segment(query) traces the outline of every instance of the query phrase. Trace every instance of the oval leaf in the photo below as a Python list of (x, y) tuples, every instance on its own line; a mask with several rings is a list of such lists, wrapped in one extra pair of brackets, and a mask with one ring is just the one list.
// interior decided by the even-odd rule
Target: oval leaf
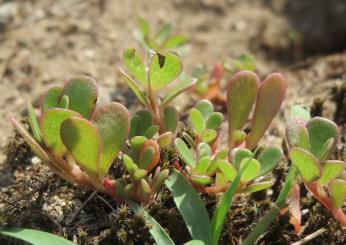
[(190, 166), (190, 167), (194, 169), (196, 164), (192, 153), (190, 149), (187, 146), (183, 140), (179, 138), (178, 137), (175, 141), (175, 146), (177, 150), (178, 151), (180, 156), (186, 164)]
[(244, 182), (248, 182), (252, 180), (257, 177), (259, 172), (260, 172), (261, 165), (260, 164), (256, 159), (245, 158), (241, 161), (240, 165), (240, 169), (243, 169), (247, 164), (247, 168), (243, 170), (243, 172), (241, 176), (241, 181)]
[(342, 174), (345, 169), (346, 165), (345, 162), (341, 161), (334, 160), (325, 161), (322, 167), (322, 175), (320, 179), (318, 181), (319, 184), (324, 185), (328, 184), (330, 182), (336, 178), (341, 174)]
[(59, 103), (60, 96), (62, 89), (62, 88), (58, 86), (54, 86), (50, 88), (49, 88), (41, 103), (41, 109), (42, 113), (46, 112), (48, 109), (57, 108)]
[(344, 201), (346, 197), (346, 180), (337, 179), (333, 181), (332, 181), (330, 185), (329, 186), (329, 190), (331, 195), (332, 201), (335, 207), (338, 208), (342, 207)]
[(267, 173), (269, 172), (279, 163), (283, 156), (283, 154), (280, 148), (276, 147), (268, 147), (264, 149), (257, 158), (261, 165), (261, 169), (258, 175), (258, 176), (262, 176)]
[(145, 67), (144, 66), (140, 56), (138, 54), (135, 49), (131, 48), (124, 50), (123, 57), (123, 59), (126, 66), (128, 70), (143, 86), (147, 87), (148, 83), (146, 77)]
[(205, 128), (205, 122), (202, 114), (198, 109), (194, 108), (193, 107), (190, 111), (189, 115), (189, 119), (193, 127), (196, 131), (196, 132), (199, 136)]
[(164, 122), (166, 130), (174, 133), (177, 127), (178, 123), (179, 116), (178, 113), (177, 109), (174, 107), (169, 106), (164, 109)]

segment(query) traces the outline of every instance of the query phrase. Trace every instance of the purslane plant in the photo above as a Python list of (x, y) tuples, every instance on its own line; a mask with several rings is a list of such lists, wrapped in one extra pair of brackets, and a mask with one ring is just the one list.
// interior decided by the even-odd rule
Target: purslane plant
[[(147, 165), (141, 171), (136, 169), (136, 165), (126, 165), (130, 175), (114, 181), (109, 180), (106, 176), (111, 165), (126, 141), (130, 129), (129, 115), (127, 109), (119, 103), (113, 102), (103, 105), (96, 106), (98, 91), (96, 82), (91, 77), (81, 76), (70, 79), (63, 88), (56, 86), (50, 88), (44, 97), (37, 117), (34, 109), (30, 103), (28, 107), (30, 134), (15, 118), (11, 117), (12, 123), (30, 146), (34, 153), (58, 175), (69, 182), (90, 188), (97, 191), (106, 193), (120, 200), (128, 198), (142, 202), (148, 202), (154, 195), (153, 190), (157, 190), (159, 183), (163, 183), (164, 179), (162, 176), (167, 175), (167, 171), (162, 173), (158, 168), (152, 179), (148, 174), (157, 164), (157, 158), (158, 146), (156, 146), (155, 164), (153, 159), (149, 157), (147, 151), (152, 149), (146, 141), (142, 146), (137, 148), (140, 152), (135, 160), (141, 162), (143, 167), (144, 161), (152, 161), (149, 169)], [(119, 185), (129, 180), (134, 183), (135, 188)], [(136, 186), (138, 181), (143, 189)], [(120, 194), (123, 188), (125, 193)], [(142, 192), (145, 188), (146, 194)]]
[[(172, 113), (173, 107), (168, 106), (171, 101), (180, 94), (194, 85), (196, 81), (195, 79), (186, 79), (182, 81), (177, 81), (177, 79), (182, 70), (182, 65), (180, 59), (175, 53), (168, 51), (160, 52), (152, 50), (149, 53), (148, 67), (144, 64), (135, 49), (126, 49), (123, 55), (124, 62), (131, 76), (127, 75), (121, 68), (118, 68), (122, 76), (126, 82), (142, 104), (150, 111), (154, 119), (154, 124), (158, 125), (160, 134), (169, 131), (169, 119), (165, 119), (166, 115)], [(171, 86), (170, 90), (161, 99), (160, 95), (169, 85)]]

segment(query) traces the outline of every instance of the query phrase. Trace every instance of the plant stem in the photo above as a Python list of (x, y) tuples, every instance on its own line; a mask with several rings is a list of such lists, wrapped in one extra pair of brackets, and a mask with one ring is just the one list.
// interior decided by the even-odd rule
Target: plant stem
[(297, 171), (295, 166), (291, 165), (286, 181), (275, 203), (259, 222), (257, 224), (250, 234), (247, 236), (243, 243), (243, 245), (251, 245), (255, 243), (256, 241), (264, 232), (280, 213), (280, 210), (287, 206), (286, 205), (285, 200), (296, 180)]

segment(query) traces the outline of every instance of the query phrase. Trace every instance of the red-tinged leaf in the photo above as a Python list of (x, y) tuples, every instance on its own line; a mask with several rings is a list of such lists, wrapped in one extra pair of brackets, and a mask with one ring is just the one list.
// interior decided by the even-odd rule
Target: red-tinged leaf
[(61, 124), (67, 119), (73, 116), (79, 117), (81, 115), (76, 112), (68, 109), (56, 108), (55, 109), (51, 109), (46, 112), (40, 119), (40, 126), (42, 134), (43, 139), (46, 145), (55, 155), (59, 156), (63, 156), (66, 152), (66, 148), (63, 143), (60, 136), (60, 132)]
[(285, 78), (281, 74), (277, 73), (273, 73), (266, 78), (262, 83), (259, 89), (255, 109), (254, 116), (251, 125), (251, 131), (247, 138), (246, 143), (246, 147), (250, 149), (254, 149), (261, 138), (269, 126), (273, 119), (277, 114), (279, 110), (285, 95), (287, 85)]
[(86, 76), (79, 76), (70, 79), (65, 85), (61, 94), (61, 97), (67, 95), (69, 99), (69, 109), (77, 112), (81, 114), (85, 118), (89, 119), (93, 112), (96, 105), (98, 94), (98, 90), (96, 82), (93, 78)]
[(140, 160), (142, 158), (145, 151), (149, 147), (154, 149), (154, 154), (151, 163), (147, 166), (145, 170), (146, 170), (149, 172), (154, 168), (156, 167), (159, 162), (160, 158), (160, 151), (159, 146), (155, 141), (151, 140), (147, 140), (143, 145), (140, 152), (139, 157)]
[(287, 198), (288, 207), (291, 215), (290, 222), (293, 226), (296, 234), (298, 234), (300, 232), (301, 228), (301, 215), (302, 217), (300, 206), (300, 186), (297, 184), (295, 184), (292, 188)]
[(25, 129), (15, 118), (11, 116), (10, 118), (11, 122), (28, 144), (33, 152), (43, 161), (49, 161), (49, 157), (45, 151), (32, 137)]
[(102, 141), (102, 152), (100, 164), (99, 164), (101, 176), (104, 176), (107, 172), (113, 161), (119, 152), (121, 147), (124, 143), (127, 137), (129, 130), (129, 115), (127, 109), (123, 105), (113, 102), (108, 104), (100, 106), (97, 108), (92, 117), (94, 125), (98, 128)]
[(250, 71), (243, 71), (235, 74), (232, 79), (228, 82), (227, 91), (227, 112), (229, 131), (229, 146), (234, 148), (234, 132), (241, 130), (248, 119), (249, 115), (251, 111), (257, 95), (257, 91), (259, 86), (259, 80), (256, 74)]
[(319, 184), (324, 185), (328, 184), (333, 180), (343, 173), (345, 169), (346, 165), (346, 163), (342, 161), (334, 160), (331, 160), (324, 162), (322, 168), (322, 175), (320, 179), (318, 181)]
[(341, 208), (343, 204), (346, 197), (346, 180), (345, 180), (338, 179), (334, 180), (330, 183), (329, 188), (330, 194), (332, 199), (333, 205), (336, 208)]
[(310, 183), (316, 180), (320, 177), (321, 173), (320, 166), (318, 160), (309, 152), (301, 148), (300, 148), (295, 147), (291, 149), (289, 154), (293, 164), (296, 166), (302, 178), (305, 183)]
[(310, 151), (316, 158), (320, 160), (321, 159), (324, 154), (325, 150), (324, 146), (327, 141), (332, 138), (334, 139), (334, 143), (336, 143), (336, 140), (338, 133), (337, 125), (333, 122), (327, 119), (319, 117), (315, 117), (308, 122), (307, 126), (309, 134), (310, 142)]
[(101, 157), (101, 148), (102, 146), (101, 137), (97, 127), (87, 120), (83, 118), (79, 117), (71, 117), (67, 119), (62, 123), (60, 132), (62, 141), (79, 166), (80, 166), (90, 175), (95, 177), (100, 174), (100, 169), (99, 164)]

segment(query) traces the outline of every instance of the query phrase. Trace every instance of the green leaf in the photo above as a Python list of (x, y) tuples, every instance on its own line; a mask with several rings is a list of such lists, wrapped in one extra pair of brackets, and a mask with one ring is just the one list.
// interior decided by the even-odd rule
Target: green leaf
[(309, 134), (310, 140), (310, 151), (316, 158), (320, 160), (323, 154), (323, 147), (327, 141), (331, 138), (336, 139), (338, 133), (337, 130), (337, 125), (333, 122), (327, 119), (319, 117), (315, 117), (308, 122), (307, 126)]
[(35, 112), (35, 110), (30, 102), (29, 101), (27, 108), (28, 106), (28, 118), (29, 124), (33, 134), (34, 139), (38, 142), (41, 143), (42, 139), (41, 138), (41, 133), (38, 122)]
[(193, 79), (187, 78), (189, 79), (184, 79), (179, 81), (164, 97), (161, 103), (163, 104), (161, 105), (166, 105), (175, 98), (179, 95), (187, 90), (193, 86), (197, 83), (197, 79), (191, 78)]
[(176, 48), (183, 45), (187, 43), (189, 39), (188, 38), (187, 36), (181, 35), (176, 35), (171, 37), (164, 42), (163, 47), (166, 49)]
[(203, 241), (199, 240), (192, 240), (186, 243), (183, 244), (185, 245), (206, 245)]
[(166, 232), (155, 219), (146, 212), (143, 207), (133, 202), (129, 201), (128, 202), (129, 204), (136, 214), (136, 215), (143, 216), (146, 221), (146, 223), (150, 225), (150, 227), (151, 227), (149, 231), (153, 237), (157, 245), (176, 245)]
[(57, 108), (59, 103), (60, 93), (61, 95), (62, 88), (58, 86), (54, 86), (50, 88), (49, 89), (44, 97), (42, 101), (41, 108), (42, 113), (46, 112), (48, 109)]
[(42, 160), (46, 162), (50, 161), (49, 160), (49, 157), (45, 151), (32, 137), (24, 128), (15, 118), (11, 116), (10, 119), (10, 120), (13, 125), (18, 131), (22, 137), (23, 137), (30, 147), (31, 149), (34, 153), (36, 155)]
[(13, 237), (34, 245), (48, 245), (46, 244), (55, 245), (73, 245), (75, 244), (71, 241), (67, 240), (62, 237), (55, 235), (51, 233), (31, 229), (15, 228), (12, 228), (8, 229), (0, 229), (0, 233), (4, 235)]
[(50, 148), (55, 155), (59, 156), (63, 156), (66, 152), (66, 148), (63, 143), (60, 136), (60, 129), (63, 122), (67, 119), (73, 116), (81, 116), (76, 112), (71, 110), (65, 109), (58, 108), (54, 109), (50, 109), (41, 117), (40, 122), (40, 126), (42, 134), (43, 139), (48, 148)]
[(144, 19), (140, 17), (137, 22), (137, 25), (140, 30), (141, 31), (143, 35), (148, 35), (150, 32), (150, 28), (148, 24), (145, 19)]
[(273, 73), (266, 78), (262, 83), (259, 89), (253, 118), (251, 125), (251, 133), (247, 136), (246, 147), (250, 149), (255, 148), (257, 144), (271, 123), (273, 119), (279, 111), (286, 92), (286, 88), (287, 86), (286, 81), (282, 75), (278, 73)]
[(233, 165), (234, 165), (237, 170), (240, 170), (240, 165), (241, 161), (245, 158), (250, 158), (252, 156), (252, 152), (249, 150), (245, 148), (234, 148), (230, 153), (230, 160)]
[(218, 112), (213, 112), (209, 117), (207, 120), (206, 124), (206, 128), (208, 129), (217, 130), (220, 126), (224, 118), (222, 113)]
[(149, 139), (153, 138), (155, 134), (159, 131), (159, 127), (158, 125), (154, 125), (150, 127), (146, 130), (145, 129), (144, 136)]
[(156, 39), (159, 44), (165, 43), (163, 42), (168, 38), (171, 33), (172, 29), (172, 25), (169, 23), (165, 23), (160, 29), (156, 36)]
[(227, 91), (227, 109), (229, 132), (229, 146), (233, 148), (235, 141), (234, 143), (233, 134), (235, 130), (241, 130), (248, 119), (250, 113), (256, 98), (259, 82), (258, 78), (256, 74), (250, 71), (243, 71), (235, 74), (228, 84)]
[(131, 157), (125, 154), (123, 154), (123, 161), (127, 171), (128, 171), (130, 175), (133, 175), (134, 173), (138, 168), (138, 167), (133, 161)]
[(58, 107), (61, 108), (68, 109), (69, 105), (69, 97), (67, 95), (63, 95), (65, 96), (61, 96), (63, 97), (60, 99)]
[(194, 169), (196, 164), (195, 160), (194, 159), (193, 155), (191, 151), (187, 146), (183, 140), (179, 138), (178, 137), (175, 141), (175, 145), (176, 149), (179, 153), (180, 156), (186, 164), (190, 166), (190, 167)]
[(309, 183), (313, 181), (314, 181), (320, 177), (320, 166), (317, 159), (309, 152), (301, 148), (299, 148), (295, 147), (291, 149), (289, 154), (293, 164), (296, 166), (304, 182)]
[(274, 169), (275, 167), (280, 161), (283, 157), (283, 154), (280, 148), (276, 147), (268, 147), (264, 149), (257, 158), (261, 165), (261, 168), (259, 173), (258, 176), (262, 176)]
[(167, 132), (165, 133), (160, 135), (158, 139), (159, 146), (162, 148), (168, 148), (171, 144), (173, 139), (173, 135), (172, 132)]
[(199, 143), (197, 147), (198, 159), (200, 159), (206, 156), (211, 156), (212, 154), (211, 148), (207, 143), (203, 142), (202, 142), (200, 143)]
[(133, 79), (125, 73), (122, 69), (118, 68), (119, 71), (124, 80), (132, 91), (143, 105), (148, 105), (150, 104), (148, 99), (144, 92), (143, 91)]
[(333, 181), (332, 181), (329, 186), (329, 189), (334, 207), (339, 208), (341, 208), (346, 197), (346, 180), (337, 179)]
[(208, 185), (212, 183), (213, 182), (213, 178), (209, 177), (211, 176), (201, 175), (196, 175), (192, 174), (190, 177), (190, 180), (194, 183), (198, 185)]
[(151, 62), (149, 68), (149, 77), (150, 85), (151, 89), (155, 92), (161, 89), (173, 81), (181, 73), (182, 69), (182, 65), (180, 61), (179, 57), (172, 53), (166, 52), (168, 53), (160, 53), (156, 52), (151, 59)]
[(161, 171), (157, 177), (153, 179), (153, 182), (151, 186), (153, 192), (156, 193), (163, 184), (164, 182), (167, 178), (169, 174), (169, 170), (168, 169), (164, 169), (166, 170)]
[(131, 137), (130, 141), (132, 148), (136, 151), (140, 151), (140, 150), (145, 142), (145, 141), (149, 140), (146, 137), (142, 136), (136, 136), (132, 138)]
[(330, 139), (326, 141), (324, 145), (322, 147), (321, 153), (320, 162), (322, 162), (326, 161), (334, 149), (335, 146), (334, 141), (336, 139), (331, 138)]
[(208, 119), (214, 111), (214, 107), (212, 103), (208, 100), (205, 99), (198, 101), (194, 108), (196, 108), (202, 113), (204, 120), (208, 120)]
[(166, 181), (166, 185), (172, 194), (175, 203), (179, 211), (182, 216), (189, 231), (193, 239), (200, 240), (204, 241), (206, 244), (210, 244), (210, 236), (209, 238), (210, 231), (210, 227), (208, 215), (203, 203), (194, 187), (177, 171), (175, 169)]
[(310, 120), (310, 118), (311, 118), (309, 109), (301, 106), (299, 105), (294, 105), (291, 110), (291, 119), (295, 119), (296, 118), (304, 120), (305, 122)]
[(101, 159), (99, 165), (99, 169), (101, 176), (104, 176), (108, 171), (112, 163), (118, 154), (127, 137), (129, 129), (129, 115), (127, 110), (124, 106), (120, 104), (115, 102), (111, 102), (111, 103), (99, 106), (94, 113), (92, 117), (93, 123), (98, 129), (102, 140), (102, 150)]
[(87, 120), (82, 118), (76, 117), (71, 117), (65, 120), (61, 125), (61, 131), (60, 129), (61, 138), (64, 144), (77, 163), (79, 165), (90, 175), (97, 176), (102, 173), (99, 165), (101, 157), (101, 150), (102, 142), (100, 134), (96, 126), (95, 126)]
[(153, 118), (151, 114), (148, 110), (140, 110), (136, 112), (135, 115), (139, 116), (140, 119), (139, 124), (139, 135), (144, 135), (145, 131), (153, 125)]
[(243, 170), (242, 176), (241, 177), (241, 181), (244, 182), (248, 182), (252, 180), (257, 177), (260, 171), (261, 166), (259, 162), (255, 159), (250, 160), (250, 158), (245, 158), (241, 161), (240, 165), (240, 169), (243, 169), (246, 164), (247, 166), (247, 168)]
[(98, 95), (97, 85), (94, 79), (90, 77), (84, 76), (78, 76), (80, 77), (75, 77), (69, 80), (65, 85), (62, 91), (61, 96), (67, 95), (69, 99), (69, 109), (80, 113), (83, 117), (89, 119), (95, 107)]
[(189, 119), (193, 127), (196, 131), (196, 132), (199, 136), (205, 128), (205, 122), (202, 114), (198, 109), (194, 108), (193, 107), (190, 111), (189, 115)]
[(201, 133), (201, 137), (202, 141), (209, 143), (210, 142), (214, 140), (217, 136), (217, 132), (213, 130), (209, 129), (204, 129)]
[(204, 174), (208, 168), (211, 162), (211, 158), (210, 156), (207, 156), (200, 158), (197, 163), (196, 168), (197, 169), (195, 169), (198, 174)]
[(324, 163), (322, 167), (322, 175), (318, 181), (318, 183), (322, 185), (326, 185), (333, 180), (343, 173), (343, 170), (344, 172), (346, 166), (345, 162), (336, 160), (331, 160), (324, 162)]
[(230, 182), (233, 182), (237, 175), (237, 172), (233, 165), (231, 164), (226, 160), (220, 160), (222, 159), (218, 160), (217, 159), (217, 164), (219, 168), (222, 172), (227, 178)]
[(147, 176), (148, 172), (146, 170), (142, 169), (137, 169), (139, 170), (134, 171), (132, 176), (130, 176), (134, 179), (132, 180), (136, 182), (142, 179)]
[(179, 115), (177, 109), (174, 107), (169, 106), (164, 109), (164, 122), (166, 130), (172, 132), (173, 134), (176, 130), (178, 123)]
[(144, 151), (139, 160), (138, 161), (138, 166), (142, 169), (147, 169), (147, 168), (150, 164), (152, 161), (155, 154), (155, 149), (152, 147), (147, 147)]
[(309, 136), (307, 129), (300, 121), (293, 121), (287, 124), (289, 125), (286, 128), (286, 136), (288, 144), (291, 147), (299, 147), (305, 149), (309, 151), (310, 147), (310, 143)]
[(241, 191), (244, 193), (251, 193), (263, 190), (268, 188), (272, 186), (273, 186), (274, 182), (270, 181), (265, 181), (267, 182), (260, 182), (249, 185), (244, 189)]
[(123, 56), (124, 62), (128, 70), (134, 77), (136, 79), (145, 87), (149, 86), (148, 85), (148, 82), (146, 76), (145, 68), (142, 61), (140, 56), (138, 54), (135, 49), (131, 48), (124, 50)]

